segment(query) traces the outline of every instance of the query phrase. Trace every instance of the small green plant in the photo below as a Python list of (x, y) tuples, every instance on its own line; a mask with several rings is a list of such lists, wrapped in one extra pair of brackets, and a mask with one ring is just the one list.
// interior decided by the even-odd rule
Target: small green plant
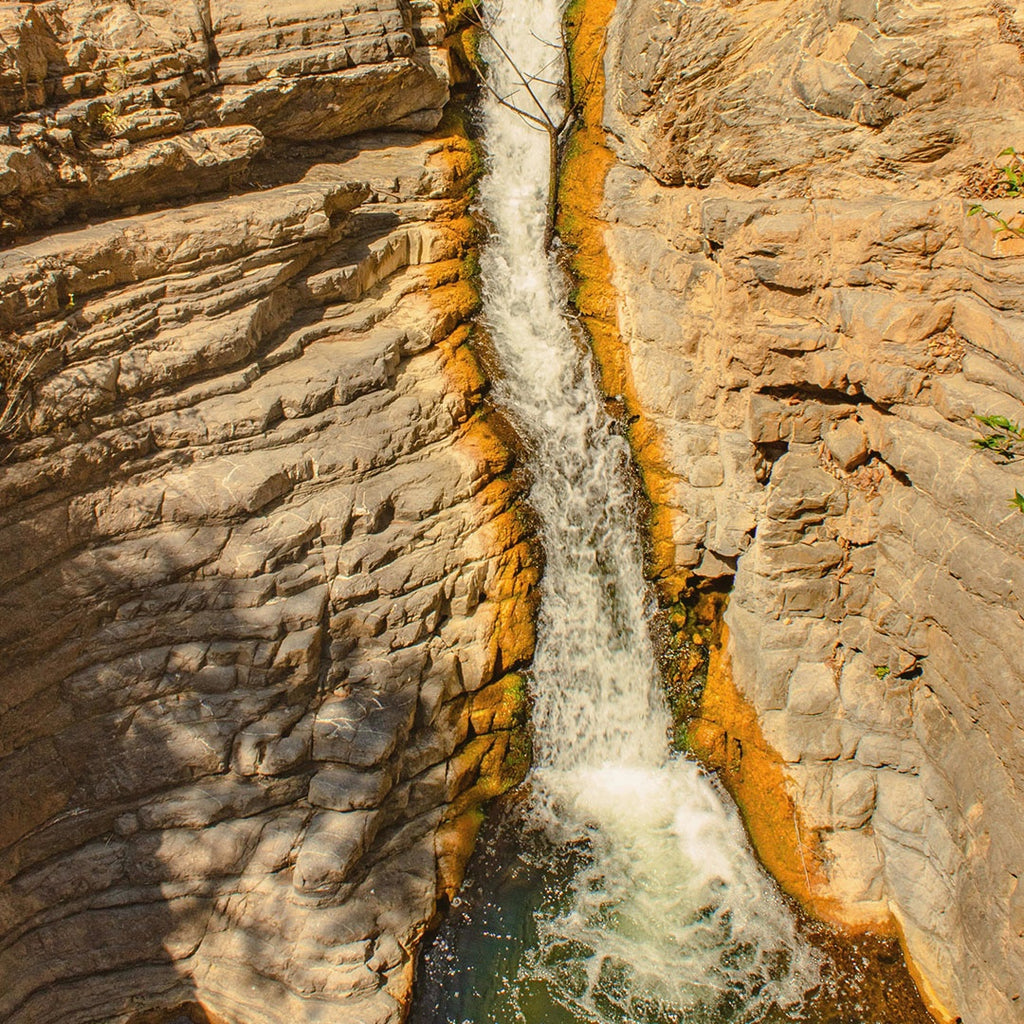
[(879, 665), (874, 667), (874, 673), (879, 680), (885, 680), (891, 673), (891, 669), (885, 665)]
[(120, 134), (124, 126), (123, 120), (110, 105), (104, 105), (97, 118), (97, 122), (102, 130), (108, 137), (113, 138)]
[[(996, 183), (995, 187), (999, 195), (1006, 198), (1019, 198), (1024, 195), (1024, 156), (1013, 147), (1009, 147), (999, 154), (999, 158), (1008, 157), (1008, 162), (997, 169), (1001, 176)], [(991, 210), (983, 204), (979, 203), (971, 206), (968, 211), (969, 216), (981, 215), (997, 226), (997, 233), (1002, 232), (1009, 233), (1018, 237), (1024, 237), (1024, 221), (1013, 223), (1000, 212)]]
[(1009, 147), (999, 154), (1000, 158), (1005, 157), (1011, 157), (1010, 162), (999, 169), (1003, 176), (1000, 186), (1008, 197), (1017, 197), (1024, 194), (1024, 155), (1017, 152), (1015, 148)]
[(1010, 420), (1006, 417), (997, 415), (977, 416), (974, 418), (991, 432), (971, 442), (977, 449), (990, 452), (1009, 462), (1024, 456), (1024, 427)]
[(997, 228), (997, 233), (1001, 232), (1024, 238), (1024, 224), (1013, 224), (1004, 218), (1001, 213), (990, 210), (981, 204), (976, 204), (969, 209), (968, 214), (973, 215), (981, 214), (995, 224)]
[(129, 62), (127, 57), (122, 56), (119, 60), (116, 66), (109, 71), (104, 81), (104, 87), (107, 93), (114, 93), (119, 92), (125, 89), (129, 83), (129, 73), (128, 75)]
[[(1014, 422), (1003, 416), (997, 415), (975, 416), (976, 420), (990, 432), (973, 441), (973, 446), (980, 450), (985, 451), (997, 456), (1005, 462), (1012, 462), (1024, 456), (1024, 426)], [(1019, 490), (1015, 489), (1014, 496), (1008, 502), (1020, 512), (1024, 514), (1024, 497)]]

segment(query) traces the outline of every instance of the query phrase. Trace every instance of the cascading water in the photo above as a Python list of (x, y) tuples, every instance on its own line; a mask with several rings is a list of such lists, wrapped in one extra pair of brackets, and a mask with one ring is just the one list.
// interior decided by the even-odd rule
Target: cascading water
[(572, 851), (560, 859), (562, 875), (533, 911), (529, 945), (501, 993), (473, 1022), (549, 1024), (551, 1020), (638, 1022), (757, 1020), (798, 999), (816, 980), (813, 958), (797, 937), (792, 919), (753, 858), (735, 812), (693, 762), (669, 754), (669, 716), (660, 693), (629, 478), (629, 450), (604, 411), (587, 352), (569, 315), (567, 282), (546, 248), (550, 142), (543, 130), (515, 110), (560, 117), (562, 4), (557, 0), (509, 0), (489, 13), (490, 36), (482, 40), (490, 89), (482, 104), (488, 167), (480, 198), (492, 231), (481, 257), (485, 320), (502, 367), (496, 395), (527, 443), (534, 480), (530, 501), (538, 514), (546, 561), (536, 654), (532, 674), (536, 761), (531, 780), (529, 824), (544, 831), (552, 848)]

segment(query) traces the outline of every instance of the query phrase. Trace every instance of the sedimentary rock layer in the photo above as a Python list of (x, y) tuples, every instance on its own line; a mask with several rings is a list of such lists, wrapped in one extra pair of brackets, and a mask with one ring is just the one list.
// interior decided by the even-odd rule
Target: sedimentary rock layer
[[(504, 430), (484, 404), (486, 382), (467, 343), (475, 297), (467, 207), (475, 157), (456, 123), (431, 135), (340, 135), (384, 126), (434, 127), (448, 95), (446, 24), (432, 3), (288, 4), (268, 18), (263, 4), (60, 3), (4, 6), (7, 70), (0, 94), (10, 116), (6, 230), (19, 232), (83, 210), (93, 219), (0, 251), (0, 324), (9, 376), (0, 490), (0, 633), (4, 666), (0, 713), (0, 1018), (14, 1022), (125, 1020), (140, 1011), (197, 1002), (217, 1020), (287, 1024), (317, 1020), (397, 1021), (410, 984), (412, 951), (442, 892), (457, 884), (482, 802), (523, 770), (521, 686), (514, 670), (531, 655), (533, 556)], [(116, 99), (109, 142), (82, 147), (79, 134)], [(202, 138), (216, 139), (210, 173), (174, 155)], [(120, 176), (129, 162), (143, 170), (144, 189)], [(234, 184), (239, 193), (195, 199)]]
[(621, 159), (606, 179), (604, 211), (628, 369), (656, 522), (654, 571), (674, 597), (682, 578), (735, 579), (727, 619), (734, 678), (784, 771), (825, 875), (818, 892), (848, 923), (880, 923), (894, 914), (934, 1005), (974, 1023), (1022, 1019), (1024, 960), (1023, 685), (1024, 518), (1010, 501), (1024, 485), (1022, 470), (976, 450), (980, 414), (1024, 420), (1024, 242), (967, 210), (978, 196), (1008, 217), (1017, 207), (992, 188), (991, 166), (1001, 150), (1024, 137), (1020, 24), (1014, 4), (923, 4), (868, 0), (666, 5), (644, 0), (620, 0), (610, 33), (605, 121)]
[(89, 0), (0, 4), (0, 115), (10, 119), (0, 133), (0, 236), (8, 236), (77, 215), (212, 192), (245, 182), (254, 157), (273, 140), (328, 140), (352, 133), (389, 127), (433, 129), (447, 100), (450, 77), (443, 13), (432, 0), (376, 0), (371, 4), (314, 0), (269, 6), (256, 0), (134, 0), (96, 4)]

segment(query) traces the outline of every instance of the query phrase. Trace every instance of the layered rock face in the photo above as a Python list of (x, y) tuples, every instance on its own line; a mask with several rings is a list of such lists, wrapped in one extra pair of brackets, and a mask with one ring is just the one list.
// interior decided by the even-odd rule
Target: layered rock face
[[(433, 130), (448, 96), (447, 23), (432, 2), (290, 4), (173, 2), (5, 4), (2, 103), (11, 120), (3, 153), (5, 231), (23, 236), (0, 255), (6, 441), (0, 475), (0, 596), (4, 683), (0, 697), (0, 1017), (12, 1023), (127, 1020), (139, 1012), (199, 1003), (212, 1019), (287, 1024), (318, 1020), (397, 1021), (411, 982), (411, 952), (441, 893), (457, 884), (482, 801), (513, 781), (528, 755), (518, 744), (522, 695), (515, 669), (531, 655), (534, 560), (504, 431), (483, 403), (487, 384), (466, 343), (475, 302), (466, 211), (475, 158), (456, 126), (429, 135), (348, 135), (385, 126)], [(23, 235), (73, 214), (92, 219), (48, 235)], [(167, 209), (153, 205), (214, 190), (221, 195)]]
[(370, 4), (306, 0), (270, 10), (256, 0), (136, 0), (96, 4), (88, 0), (51, 0), (37, 4), (9, 3), (0, 7), (0, 114), (11, 121), (0, 134), (0, 231), (7, 236), (69, 217), (216, 191), (243, 181), (254, 156), (276, 139), (309, 143), (382, 127), (433, 129), (448, 98), (449, 70), (445, 48), (446, 24), (433, 0), (375, 0)]
[[(605, 120), (620, 159), (606, 180), (603, 218), (650, 492), (656, 508), (654, 570), (672, 599), (688, 577), (735, 580), (727, 616), (734, 682), (755, 711), (801, 815), (807, 855), (822, 872), (815, 891), (842, 921), (875, 925), (894, 915), (934, 1005), (973, 1023), (1024, 1019), (1024, 833), (1023, 517), (1011, 503), (1024, 473), (973, 448), (980, 414), (1024, 420), (1024, 242), (967, 211), (1000, 151), (1024, 138), (1021, 5), (853, 0), (679, 4), (620, 0), (609, 34)], [(740, 773), (746, 736), (724, 736)], [(988, 199), (989, 206), (1009, 217), (1015, 201)]]

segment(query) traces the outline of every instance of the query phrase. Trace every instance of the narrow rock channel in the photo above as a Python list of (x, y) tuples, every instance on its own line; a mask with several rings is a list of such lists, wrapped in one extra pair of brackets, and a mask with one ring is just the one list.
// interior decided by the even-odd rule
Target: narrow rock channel
[(933, 1024), (1024, 1024), (1024, 110), (1024, 0), (205, 0), (37, 0), (0, 4), (0, 1023), (17, 1024)]
[(488, 167), (480, 200), (492, 231), (481, 257), (484, 320), (501, 363), (497, 397), (525, 439), (546, 562), (532, 682), (536, 755), (524, 827), (543, 832), (562, 882), (535, 908), (535, 939), (482, 1021), (544, 1021), (555, 1006), (583, 1021), (712, 1019), (753, 1020), (799, 1001), (818, 981), (816, 959), (798, 935), (787, 908), (753, 858), (735, 811), (693, 761), (669, 753), (669, 725), (648, 625), (649, 605), (629, 476), (630, 450), (605, 412), (587, 348), (570, 314), (567, 282), (555, 256), (546, 250), (549, 150), (547, 137), (524, 113), (558, 122), (562, 71), (562, 5), (555, 0), (534, 0), (495, 8), (483, 44), (489, 84), (482, 111)]

